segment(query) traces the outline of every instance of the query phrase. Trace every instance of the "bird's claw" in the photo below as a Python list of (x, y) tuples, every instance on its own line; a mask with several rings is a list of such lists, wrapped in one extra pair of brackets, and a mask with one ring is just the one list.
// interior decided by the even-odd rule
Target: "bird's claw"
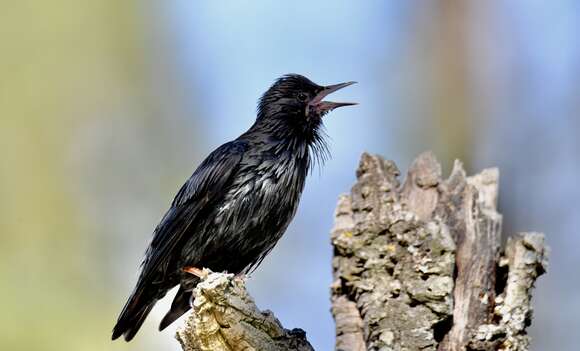
[(203, 279), (207, 277), (208, 276), (208, 272), (206, 270), (197, 268), (198, 267), (189, 267), (189, 266), (182, 268), (182, 270), (187, 273), (191, 274), (201, 279)]
[(242, 282), (246, 282), (244, 281), (250, 278), (250, 276), (249, 274), (241, 273), (236, 275), (235, 274), (234, 279), (235, 279)]

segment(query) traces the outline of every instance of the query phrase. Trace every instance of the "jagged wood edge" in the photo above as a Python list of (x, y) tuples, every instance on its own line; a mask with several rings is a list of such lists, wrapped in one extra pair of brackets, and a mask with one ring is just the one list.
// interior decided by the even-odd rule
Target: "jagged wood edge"
[(294, 350), (299, 351), (313, 351), (312, 347), (306, 339), (305, 332), (300, 329), (287, 330), (283, 328), (281, 324), (270, 311), (260, 311), (247, 291), (243, 280), (236, 278), (231, 274), (221, 273), (215, 273), (205, 270), (205, 276), (197, 286), (194, 293), (193, 311), (188, 317), (184, 326), (177, 331), (176, 338), (184, 351), (249, 351), (253, 350), (276, 351)]
[[(394, 164), (379, 157), (363, 154), (357, 173), (357, 181), (350, 194), (341, 196), (337, 208), (332, 238), (334, 249), (333, 267), (335, 280), (332, 286), (332, 309), (336, 324), (336, 350), (399, 350), (420, 347), (425, 350), (464, 350), (467, 345), (474, 350), (491, 350), (500, 347), (505, 350), (527, 350), (529, 338), (524, 331), (531, 321), (531, 291), (536, 278), (546, 270), (547, 250), (544, 245), (542, 233), (521, 234), (508, 242), (505, 256), (500, 257), (501, 215), (496, 211), (499, 172), (495, 169), (489, 169), (467, 178), (460, 162), (456, 162), (450, 178), (442, 182), (440, 165), (429, 151), (419, 156), (412, 165), (404, 185), (399, 187), (397, 177), (399, 172)], [(367, 273), (366, 268), (356, 266), (362, 261), (355, 256), (361, 255), (360, 238), (374, 231), (390, 232), (389, 222), (405, 223), (403, 227), (417, 223), (425, 229), (440, 226), (440, 231), (450, 233), (457, 246), (457, 267), (453, 290), (448, 296), (454, 302), (452, 315), (440, 310), (430, 334), (420, 336), (389, 329), (385, 320), (407, 320), (411, 317), (389, 312), (388, 301), (369, 308), (363, 289), (358, 288), (360, 277)], [(369, 314), (382, 317), (368, 320)], [(386, 264), (383, 270), (393, 269)], [(499, 269), (505, 276), (498, 275)]]
[(398, 179), (399, 171), (393, 162), (364, 153), (357, 171), (357, 181), (349, 194), (341, 197), (337, 208), (335, 226), (332, 233), (334, 282), (332, 288), (332, 308), (336, 324), (336, 350), (435, 350), (439, 341), (439, 329), (444, 330), (451, 318), (452, 308), (453, 273), (455, 262), (455, 243), (443, 222), (430, 220), (440, 197), (438, 188), (441, 183), (441, 169), (432, 154), (428, 153), (418, 158), (411, 167), (405, 183), (401, 188)]

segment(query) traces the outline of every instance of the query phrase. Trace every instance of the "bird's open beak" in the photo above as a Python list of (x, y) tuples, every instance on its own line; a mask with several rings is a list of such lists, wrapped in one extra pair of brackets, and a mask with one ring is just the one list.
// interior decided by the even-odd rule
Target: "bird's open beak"
[(346, 106), (357, 105), (357, 103), (345, 102), (340, 102), (322, 101), (326, 96), (341, 89), (356, 83), (357, 82), (352, 81), (333, 85), (326, 86), (313, 98), (309, 104), (311, 106), (315, 109), (318, 114), (322, 115), (334, 109), (339, 107)]

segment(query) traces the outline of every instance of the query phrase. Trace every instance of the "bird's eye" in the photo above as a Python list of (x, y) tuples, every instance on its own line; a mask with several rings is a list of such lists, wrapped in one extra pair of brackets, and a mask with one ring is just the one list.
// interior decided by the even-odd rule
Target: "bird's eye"
[(298, 101), (303, 102), (305, 102), (307, 99), (307, 95), (305, 93), (301, 92), (299, 93), (298, 93), (297, 97)]

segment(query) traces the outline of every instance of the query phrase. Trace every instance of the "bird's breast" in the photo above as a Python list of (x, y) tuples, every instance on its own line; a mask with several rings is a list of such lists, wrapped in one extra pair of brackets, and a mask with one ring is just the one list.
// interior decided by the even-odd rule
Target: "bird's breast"
[(237, 178), (236, 184), (228, 191), (222, 204), (219, 208), (215, 220), (215, 225), (225, 225), (224, 230), (262, 231), (266, 235), (279, 236), (289, 223), (296, 211), (303, 188), (306, 169), (297, 160), (277, 160), (267, 159), (260, 163), (249, 166), (240, 170), (241, 176)]
[(236, 174), (233, 184), (229, 185), (219, 203), (200, 225), (195, 228), (194, 238), (183, 250), (186, 264), (196, 264), (209, 267), (215, 270), (226, 270), (234, 273), (238, 273), (260, 262), (264, 255), (271, 250), (283, 234), (296, 212), (304, 184), (308, 163), (298, 159), (273, 158), (259, 159), (254, 157), (247, 162), (243, 162)]

